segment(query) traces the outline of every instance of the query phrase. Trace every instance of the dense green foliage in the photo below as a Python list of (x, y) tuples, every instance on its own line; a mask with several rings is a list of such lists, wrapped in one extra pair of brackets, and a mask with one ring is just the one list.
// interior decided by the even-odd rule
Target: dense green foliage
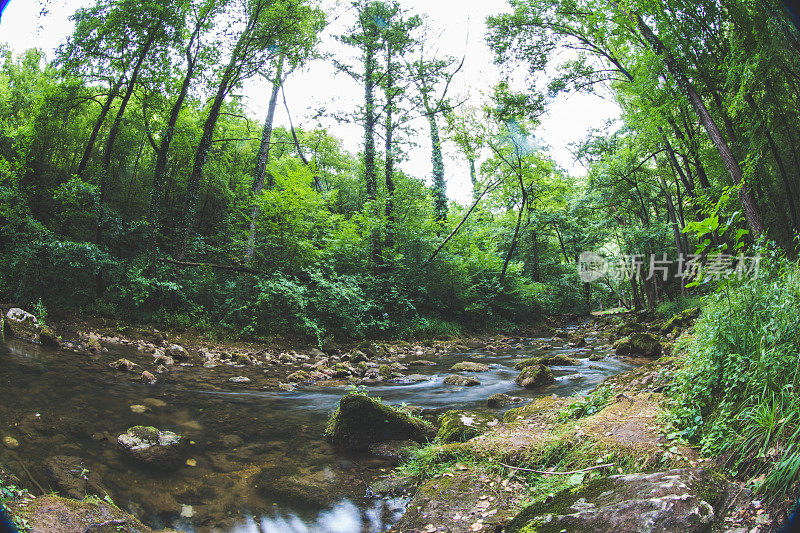
[(740, 474), (754, 477), (766, 473), (762, 488), (770, 493), (787, 490), (800, 471), (800, 395), (798, 391), (800, 376), (800, 316), (796, 313), (800, 300), (800, 271), (797, 264), (771, 256), (771, 265), (758, 280), (726, 284), (711, 297), (695, 327), (695, 334), (686, 340), (687, 361), (677, 382), (674, 426), (685, 439), (700, 445), (705, 453), (729, 455), (728, 467)]
[[(419, 16), (392, 2), (355, 1), (348, 12), (351, 30), (336, 41), (357, 54), (346, 58), (337, 47), (332, 62), (364, 87), (364, 107), (348, 119), (364, 125), (364, 153), (349, 153), (331, 131), (271, 126), (284, 79), (309, 61), (330, 61), (320, 43), (327, 15), (309, 0), (175, 0), (167, 3), (101, 0), (75, 14), (76, 30), (50, 63), (35, 49), (15, 57), (3, 50), (0, 79), (0, 299), (28, 306), (83, 310), (129, 319), (249, 336), (290, 335), (315, 340), (386, 335), (456, 333), (466, 328), (534, 321), (544, 314), (578, 312), (618, 305), (678, 311), (704, 290), (675, 275), (647, 277), (650, 257), (744, 252), (762, 233), (793, 255), (800, 167), (794, 147), (800, 135), (797, 35), (778, 5), (732, 1), (694, 4), (635, 1), (611, 7), (595, 0), (512, 0), (510, 12), (489, 19), (487, 41), (509, 74), (479, 106), (453, 103), (446, 94), (460, 67), (453, 58), (429, 57), (430, 39)], [(621, 120), (603, 132), (592, 132), (576, 151), (589, 170), (587, 178), (568, 177), (542, 150), (532, 134), (552, 97), (574, 91), (609, 93), (623, 109)], [(580, 253), (589, 249), (615, 259), (634, 254), (643, 256), (643, 275), (635, 279), (607, 277), (593, 284), (581, 283), (575, 269)], [(444, 142), (453, 142), (470, 166), (475, 205), (446, 203), (446, 171), (440, 148)], [(407, 118), (416, 114), (427, 118), (433, 166), (431, 176), (407, 176), (396, 165), (414, 135)], [(261, 137), (235, 89), (261, 75), (273, 90)]]

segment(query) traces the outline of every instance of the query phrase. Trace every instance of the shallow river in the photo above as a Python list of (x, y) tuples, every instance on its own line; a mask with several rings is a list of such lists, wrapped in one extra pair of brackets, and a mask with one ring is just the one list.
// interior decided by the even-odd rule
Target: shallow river
[[(69, 353), (48, 351), (20, 341), (0, 343), (0, 437), (11, 434), (22, 446), (12, 451), (0, 445), (0, 463), (32, 489), (31, 477), (47, 490), (54, 485), (51, 476), (52, 465), (73, 465), (70, 470), (102, 486), (117, 505), (155, 527), (171, 527), (188, 532), (299, 532), (350, 533), (381, 532), (400, 517), (405, 501), (368, 498), (366, 486), (392, 466), (374, 457), (339, 454), (321, 439), (326, 418), (346, 388), (306, 386), (292, 392), (262, 391), (243, 392), (234, 384), (203, 386), (213, 382), (214, 369), (194, 368), (182, 372), (188, 379), (150, 386), (132, 381), (130, 374), (118, 373), (104, 366), (114, 355), (105, 355), (100, 363)], [(610, 356), (590, 363), (590, 354), (609, 355), (609, 347), (576, 349), (549, 339), (513, 339), (514, 349), (498, 354), (474, 351), (435, 358), (436, 366), (412, 367), (407, 373), (423, 374), (431, 378), (423, 383), (370, 385), (369, 392), (392, 404), (408, 403), (426, 409), (485, 408), (485, 399), (496, 392), (528, 397), (554, 393), (562, 396), (587, 392), (607, 377), (631, 368), (633, 363)], [(133, 425), (151, 425), (183, 434), (192, 440), (188, 457), (197, 463), (168, 474), (149, 471), (129, 462), (116, 448), (116, 437)], [(536, 341), (552, 344), (547, 355), (563, 353), (580, 359), (580, 366), (553, 367), (557, 382), (535, 393), (518, 388), (512, 381), (520, 373), (512, 367), (522, 356), (539, 355)], [(490, 364), (491, 371), (474, 375), (482, 382), (479, 386), (463, 388), (442, 384), (451, 366), (462, 359)], [(131, 405), (147, 405), (145, 413), (133, 413)]]

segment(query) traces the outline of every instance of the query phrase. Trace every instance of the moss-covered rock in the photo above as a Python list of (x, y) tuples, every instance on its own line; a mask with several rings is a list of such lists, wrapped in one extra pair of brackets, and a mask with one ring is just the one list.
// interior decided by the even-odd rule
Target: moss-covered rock
[(487, 400), (487, 407), (492, 408), (501, 408), (505, 406), (510, 405), (517, 403), (521, 403), (525, 401), (523, 398), (502, 394), (503, 393), (491, 395)]
[(127, 455), (143, 465), (163, 470), (174, 470), (183, 464), (182, 457), (187, 445), (187, 440), (182, 436), (170, 431), (163, 431), (151, 426), (134, 426), (118, 437), (117, 442), (119, 446)]
[(646, 327), (640, 323), (631, 321), (624, 323), (617, 327), (614, 333), (618, 337), (626, 337), (631, 335), (634, 333), (642, 332), (646, 331)]
[(496, 425), (499, 421), (495, 416), (484, 413), (454, 410), (449, 410), (442, 414), (438, 419), (439, 429), (436, 436), (436, 440), (440, 442), (464, 442), (485, 432), (492, 427)]
[(552, 532), (581, 533), (589, 531), (613, 531), (617, 533), (633, 533), (643, 531), (656, 531), (666, 533), (698, 533), (710, 531), (712, 526), (741, 490), (709, 470), (697, 469), (682, 469), (650, 474), (634, 474), (597, 478), (575, 488), (563, 490), (551, 498), (529, 505), (511, 521), (505, 530), (510, 533), (548, 533)]
[[(122, 511), (115, 506), (98, 500), (91, 501), (81, 501), (50, 495), (45, 495), (30, 501), (10, 506), (9, 510), (12, 515), (17, 516), (25, 520), (31, 533), (70, 533), (90, 531), (92, 533), (155, 533), (152, 529), (146, 526), (134, 517)], [(173, 530), (162, 530), (162, 533), (174, 533)]]
[(53, 329), (47, 326), (39, 326), (37, 336), (37, 341), (43, 346), (57, 349), (61, 347), (63, 341), (56, 333)]
[(662, 346), (658, 338), (652, 334), (644, 332), (639, 332), (626, 337), (615, 343), (615, 354), (624, 356), (633, 355), (638, 355), (646, 357), (657, 357), (661, 355), (662, 351)]
[(464, 376), (454, 374), (452, 375), (448, 375), (443, 381), (443, 383), (448, 385), (463, 386), (467, 387), (480, 385), (480, 381), (472, 377)]
[(558, 354), (554, 355), (527, 358), (519, 361), (515, 364), (515, 369), (520, 370), (533, 365), (558, 366), (569, 366), (580, 365), (579, 361), (564, 354)]
[(668, 334), (673, 332), (674, 330), (684, 328), (692, 324), (695, 319), (700, 315), (700, 308), (691, 308), (693, 309), (688, 309), (672, 317), (663, 324), (660, 329), (663, 334)]
[(515, 381), (516, 384), (527, 389), (536, 389), (555, 381), (553, 373), (548, 367), (541, 364), (537, 364), (526, 367), (519, 375)]
[(58, 455), (50, 457), (44, 461), (44, 466), (52, 487), (59, 493), (70, 498), (81, 499), (88, 495), (95, 495), (103, 497), (109, 492), (103, 485), (99, 475), (92, 468), (88, 467), (80, 457)]
[(39, 324), (37, 318), (32, 314), (19, 308), (11, 308), (4, 317), (3, 326), (4, 335), (9, 338), (17, 338), (32, 342), (37, 342)]
[[(510, 518), (513, 507), (512, 501), (516, 496), (516, 491), (499, 491), (490, 487), (481, 480), (483, 476), (474, 472), (458, 472), (431, 479), (421, 485), (408, 505), (407, 510), (397, 525), (388, 531), (392, 533), (411, 533), (430, 532), (467, 533), (475, 531), (499, 531), (503, 523)], [(479, 524), (480, 530), (475, 525)]]
[(341, 399), (337, 408), (329, 419), (325, 432), (326, 440), (338, 447), (352, 450), (365, 451), (374, 443), (408, 439), (420, 442), (431, 440), (435, 434), (433, 426), (429, 423), (361, 394), (348, 394)]
[(451, 368), (451, 371), (456, 372), (485, 372), (489, 371), (489, 366), (485, 364), (481, 363), (465, 361), (454, 364)]

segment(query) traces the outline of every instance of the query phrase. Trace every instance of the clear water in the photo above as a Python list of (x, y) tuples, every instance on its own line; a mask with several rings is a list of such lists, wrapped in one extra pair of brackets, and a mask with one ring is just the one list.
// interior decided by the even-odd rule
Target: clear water
[[(170, 380), (151, 386), (135, 382), (135, 375), (112, 371), (106, 364), (119, 354), (107, 354), (98, 361), (69, 353), (49, 351), (26, 343), (11, 341), (0, 344), (0, 435), (13, 435), (22, 445), (16, 451), (0, 446), (0, 464), (30, 485), (28, 473), (47, 489), (51, 485), (44, 463), (51, 456), (79, 457), (83, 468), (99, 477), (116, 504), (154, 527), (170, 527), (189, 532), (363, 533), (383, 531), (403, 513), (404, 500), (377, 500), (367, 496), (367, 484), (393, 466), (375, 457), (339, 453), (321, 439), (326, 418), (346, 390), (342, 387), (304, 387), (292, 392), (265, 390), (242, 391), (241, 386), (231, 384), (215, 369), (194, 368), (170, 374)], [(520, 357), (540, 354), (533, 339), (514, 339), (512, 349), (498, 355), (476, 351), (433, 358), (437, 366), (412, 367), (406, 372), (427, 375), (428, 382), (372, 385), (369, 392), (392, 404), (407, 403), (427, 409), (485, 408), (485, 399), (496, 392), (528, 397), (554, 393), (562, 396), (587, 392), (607, 377), (633, 367), (633, 362), (610, 357), (592, 363), (587, 359), (592, 353), (609, 354), (609, 347), (571, 349), (562, 341), (545, 340), (554, 346), (547, 354), (563, 353), (580, 359), (580, 366), (553, 367), (557, 382), (535, 393), (518, 388), (512, 381), (520, 373), (512, 368)], [(115, 446), (116, 437), (132, 425), (151, 425), (183, 434), (193, 441), (188, 456), (198, 464), (169, 473), (152, 472), (126, 460)], [(472, 375), (481, 380), (481, 386), (462, 388), (442, 384), (451, 366), (462, 359), (490, 364), (491, 371)], [(153, 405), (143, 414), (132, 413), (130, 405)], [(586, 338), (591, 346), (597, 339)]]

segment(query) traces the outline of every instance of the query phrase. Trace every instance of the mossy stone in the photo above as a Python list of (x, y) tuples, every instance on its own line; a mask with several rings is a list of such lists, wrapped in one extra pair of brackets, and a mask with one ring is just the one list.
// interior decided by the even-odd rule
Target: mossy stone
[(548, 367), (541, 364), (527, 366), (515, 380), (516, 384), (527, 389), (535, 389), (556, 381), (555, 380), (553, 373)]
[(456, 442), (464, 442), (484, 433), (494, 425), (498, 424), (498, 419), (489, 414), (456, 410), (449, 410), (442, 414), (438, 419), (439, 429), (436, 436), (436, 441), (449, 443)]
[(366, 451), (372, 443), (398, 440), (413, 440), (419, 442), (424, 442), (433, 438), (435, 431), (431, 424), (378, 401), (361, 394), (349, 394), (341, 399), (337, 408), (329, 419), (325, 432), (325, 437), (330, 443), (342, 448), (359, 451)]

